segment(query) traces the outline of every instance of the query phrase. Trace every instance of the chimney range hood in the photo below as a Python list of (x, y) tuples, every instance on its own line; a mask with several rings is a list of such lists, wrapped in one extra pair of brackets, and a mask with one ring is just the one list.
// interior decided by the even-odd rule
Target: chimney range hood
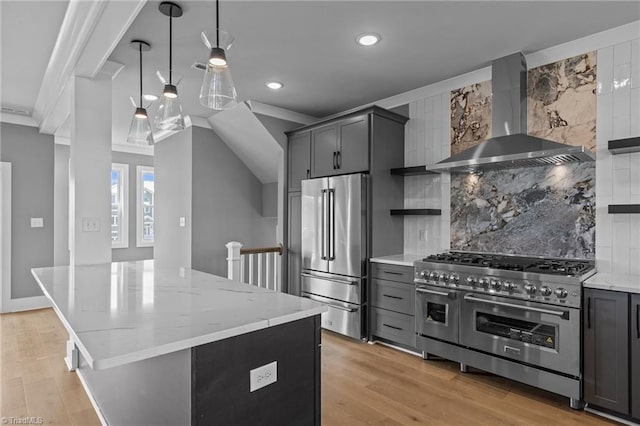
[(492, 61), (492, 131), (496, 136), (437, 163), (425, 167), (431, 171), (470, 172), (478, 170), (490, 170), (532, 166), (557, 165), (572, 162), (595, 161), (593, 154), (583, 146), (568, 145), (525, 134), (527, 130), (527, 71), (525, 56), (519, 52)]

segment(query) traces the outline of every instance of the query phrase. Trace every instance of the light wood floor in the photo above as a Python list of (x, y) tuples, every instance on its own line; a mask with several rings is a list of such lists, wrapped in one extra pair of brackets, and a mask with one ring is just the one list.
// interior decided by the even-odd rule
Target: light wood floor
[[(610, 423), (592, 414), (570, 410), (567, 399), (501, 378), (479, 372), (459, 374), (457, 364), (445, 361), (424, 361), (417, 357), (379, 345), (363, 344), (329, 332), (323, 332), (322, 365), (322, 424), (326, 426), (363, 425), (601, 425)], [(90, 426), (100, 423), (75, 373), (68, 372), (62, 360), (68, 336), (52, 309), (28, 312), (0, 315), (0, 342), (1, 348), (0, 371), (1, 384), (0, 399), (0, 415), (6, 418), (41, 417), (46, 424)]]

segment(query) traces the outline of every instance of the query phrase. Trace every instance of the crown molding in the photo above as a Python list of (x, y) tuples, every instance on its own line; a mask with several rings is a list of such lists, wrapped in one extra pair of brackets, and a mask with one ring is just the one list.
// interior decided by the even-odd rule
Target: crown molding
[(0, 112), (0, 122), (21, 125), (32, 127), (39, 127), (36, 121), (31, 117), (17, 114), (13, 114), (5, 112)]
[[(33, 117), (39, 125), (41, 133), (54, 134), (59, 126), (64, 122), (70, 111), (70, 101), (65, 93), (69, 90), (69, 82), (72, 76), (94, 78), (107, 62), (108, 57), (147, 1), (146, 0), (118, 1), (96, 1), (70, 0), (52, 53), (43, 78), (34, 108)], [(120, 70), (117, 63), (106, 64), (104, 71), (113, 78)]]

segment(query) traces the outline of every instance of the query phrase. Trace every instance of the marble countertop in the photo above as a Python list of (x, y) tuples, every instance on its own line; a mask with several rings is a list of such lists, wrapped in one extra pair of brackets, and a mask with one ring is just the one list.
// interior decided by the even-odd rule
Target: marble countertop
[(640, 276), (636, 275), (601, 273), (597, 273), (584, 282), (583, 286), (589, 288), (609, 290), (633, 293), (640, 294)]
[(424, 258), (424, 256), (408, 254), (396, 254), (398, 255), (393, 255), (370, 258), (371, 262), (379, 263), (383, 263), (396, 265), (407, 266), (413, 267), (413, 262)]
[(32, 269), (32, 273), (86, 360), (93, 369), (103, 369), (138, 361), (312, 316), (327, 311), (325, 305), (306, 299), (229, 280), (223, 277), (179, 267), (164, 267), (151, 260), (70, 267), (64, 266)]

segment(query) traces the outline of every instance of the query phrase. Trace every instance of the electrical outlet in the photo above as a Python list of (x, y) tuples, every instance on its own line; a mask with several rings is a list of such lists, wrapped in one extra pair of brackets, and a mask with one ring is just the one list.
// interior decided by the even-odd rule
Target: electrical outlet
[(424, 229), (420, 229), (419, 231), (418, 229), (418, 240), (420, 241), (424, 241), (425, 239), (425, 231)]
[(31, 228), (42, 228), (43, 226), (43, 218), (30, 218)]
[(184, 217), (179, 217), (179, 226), (181, 227), (185, 227), (186, 225), (186, 218)]
[(255, 369), (250, 370), (250, 392), (253, 392), (277, 381), (277, 360), (268, 364), (262, 366)]

